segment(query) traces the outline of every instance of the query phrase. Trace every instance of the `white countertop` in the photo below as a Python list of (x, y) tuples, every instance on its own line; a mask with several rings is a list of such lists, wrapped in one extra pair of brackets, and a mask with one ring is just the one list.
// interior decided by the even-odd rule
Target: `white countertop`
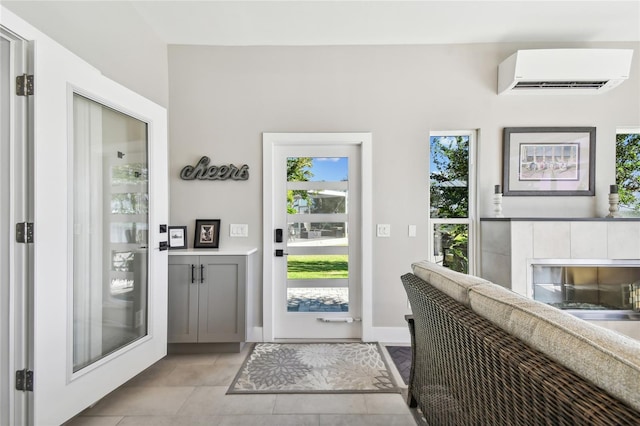
[(188, 249), (179, 249), (169, 250), (169, 256), (218, 256), (241, 255), (249, 255), (257, 252), (257, 248), (241, 248), (219, 249), (195, 249), (192, 248)]

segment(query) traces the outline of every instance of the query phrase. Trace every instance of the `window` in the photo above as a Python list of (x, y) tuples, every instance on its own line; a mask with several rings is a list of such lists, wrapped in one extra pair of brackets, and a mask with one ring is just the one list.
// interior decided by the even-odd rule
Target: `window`
[(447, 132), (431, 132), (430, 137), (430, 150), (429, 173), (430, 179), (429, 196), (429, 209), (430, 215), (429, 224), (432, 261), (454, 270), (465, 273), (474, 273), (474, 231), (473, 220), (475, 216), (475, 183), (472, 158), (475, 151), (475, 132), (467, 131), (451, 131)]
[(640, 128), (634, 129), (618, 129), (616, 136), (616, 181), (619, 191), (619, 204), (621, 217), (640, 217)]

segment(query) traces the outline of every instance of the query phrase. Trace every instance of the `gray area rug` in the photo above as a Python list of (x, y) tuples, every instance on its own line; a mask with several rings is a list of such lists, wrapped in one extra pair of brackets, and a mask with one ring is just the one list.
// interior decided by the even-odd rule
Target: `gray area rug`
[(373, 392), (396, 393), (400, 392), (389, 370), (378, 344), (373, 343), (256, 343), (227, 392), (229, 394), (284, 393), (369, 393)]

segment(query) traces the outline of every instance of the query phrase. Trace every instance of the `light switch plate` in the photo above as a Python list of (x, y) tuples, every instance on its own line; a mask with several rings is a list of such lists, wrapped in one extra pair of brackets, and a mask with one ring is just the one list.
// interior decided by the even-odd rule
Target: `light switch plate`
[(408, 236), (411, 237), (416, 237), (417, 233), (417, 230), (416, 225), (409, 225), (408, 228)]
[(380, 237), (390, 237), (390, 224), (378, 224), (377, 227), (377, 236)]
[(230, 224), (230, 237), (248, 237), (248, 224)]

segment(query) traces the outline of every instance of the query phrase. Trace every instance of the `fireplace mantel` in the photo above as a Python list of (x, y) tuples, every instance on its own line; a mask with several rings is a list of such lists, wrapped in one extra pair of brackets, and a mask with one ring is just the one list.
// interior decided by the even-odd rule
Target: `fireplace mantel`
[(531, 266), (537, 260), (551, 259), (584, 260), (640, 260), (640, 218), (481, 218), (481, 277), (531, 298), (531, 290), (527, 284)]
[(533, 259), (640, 259), (640, 218), (481, 218), (481, 276), (521, 294), (527, 296), (527, 262)]

